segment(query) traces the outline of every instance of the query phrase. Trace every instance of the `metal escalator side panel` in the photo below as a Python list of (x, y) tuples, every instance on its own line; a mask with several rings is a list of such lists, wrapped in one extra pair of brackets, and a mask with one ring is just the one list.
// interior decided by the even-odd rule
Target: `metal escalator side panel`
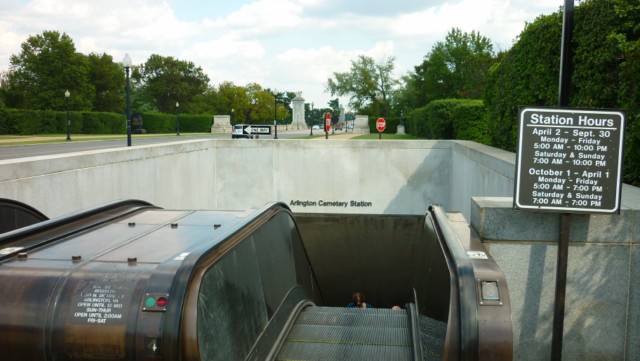
[(27, 226), (44, 221), (49, 219), (46, 216), (36, 209), (24, 203), (9, 199), (0, 198), (0, 234)]
[(422, 318), (426, 316), (443, 322), (446, 326), (442, 351), (442, 359), (450, 361), (460, 360), (460, 339), (461, 335), (460, 326), (459, 298), (457, 274), (451, 253), (443, 243), (436, 218), (429, 212), (425, 218), (425, 235), (427, 235), (428, 243), (436, 245), (431, 250), (434, 265), (430, 267), (428, 275), (429, 279), (429, 287), (433, 292), (420, 292), (420, 288), (414, 293), (418, 312)]
[(464, 247), (473, 266), (478, 304), (477, 309), (478, 337), (478, 361), (509, 361), (513, 359), (513, 339), (511, 313), (511, 306), (507, 282), (505, 276), (495, 260), (487, 250), (476, 233), (469, 225), (460, 213), (452, 212), (447, 214), (449, 219), (449, 224)]
[(459, 314), (460, 359), (464, 360), (497, 361), (509, 361), (513, 359), (513, 341), (511, 317), (511, 307), (506, 278), (495, 261), (487, 251), (479, 238), (460, 213), (456, 212), (445, 213), (441, 207), (433, 206), (430, 211), (436, 221), (444, 244), (447, 248), (447, 252), (455, 265), (456, 277), (458, 284)]
[[(309, 268), (302, 276), (297, 268), (293, 243), (300, 242), (295, 223), (288, 207), (282, 203), (272, 203), (255, 211), (223, 236), (223, 240), (215, 247), (192, 252), (185, 260), (177, 275), (171, 291), (174, 302), (173, 307), (180, 307), (166, 323), (163, 344), (170, 346), (179, 344), (179, 349), (163, 350), (163, 357), (187, 360), (219, 360), (264, 357), (272, 347), (280, 331), (269, 327), (273, 319), (282, 322), (281, 312), (288, 316), (291, 310), (283, 310), (281, 305), (292, 308), (298, 302), (286, 301), (291, 294), (300, 299), (313, 297), (313, 289), (305, 289), (301, 292), (290, 292), (308, 282), (299, 278), (309, 276)], [(175, 336), (169, 330), (180, 330)], [(273, 341), (260, 342), (265, 337)]]
[[(455, 331), (456, 325), (459, 329), (459, 357), (452, 355), (446, 357), (450, 360), (465, 360), (474, 361), (478, 359), (478, 330), (477, 317), (478, 305), (473, 267), (464, 248), (449, 225), (446, 214), (440, 206), (429, 206), (429, 212), (434, 222), (439, 239), (447, 255), (452, 263), (454, 272), (451, 276), (452, 284), (452, 290), (451, 300), (458, 300), (458, 305), (451, 305), (450, 314), (452, 316), (448, 322), (448, 327)], [(445, 352), (452, 352), (455, 346), (449, 336), (457, 336), (449, 334), (447, 338), (447, 344)]]

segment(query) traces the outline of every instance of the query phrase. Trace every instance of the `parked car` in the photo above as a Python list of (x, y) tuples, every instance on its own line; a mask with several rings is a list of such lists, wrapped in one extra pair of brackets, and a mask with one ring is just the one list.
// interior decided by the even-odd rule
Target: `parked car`
[(312, 128), (314, 130), (320, 130), (320, 129), (319, 125), (313, 125)]

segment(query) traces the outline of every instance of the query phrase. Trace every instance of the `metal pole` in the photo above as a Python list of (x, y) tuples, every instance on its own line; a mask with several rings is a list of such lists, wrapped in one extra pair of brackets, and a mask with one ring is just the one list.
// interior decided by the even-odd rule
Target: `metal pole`
[(562, 359), (563, 327), (565, 303), (566, 287), (568, 260), (568, 251), (570, 232), (571, 214), (565, 213), (560, 216), (560, 237), (558, 245), (555, 296), (553, 326), (551, 361), (558, 361)]
[(278, 96), (274, 95), (274, 127), (275, 131), (274, 135), (274, 139), (278, 139), (277, 130), (277, 97)]
[[(564, 327), (564, 318), (567, 272), (571, 216), (565, 213), (560, 216), (560, 232), (558, 246), (556, 280), (553, 325), (551, 361), (559, 361), (562, 359), (562, 350)], [(573, 18), (574, 8), (574, 0), (564, 0), (564, 7), (562, 37), (559, 84), (559, 107), (565, 107), (569, 105), (570, 93), (572, 49)]]
[(70, 94), (67, 90), (65, 93), (66, 105), (67, 126), (67, 134), (66, 141), (71, 141), (70, 132), (70, 126), (69, 107), (69, 98)]
[(178, 136), (180, 135), (180, 131), (179, 114), (179, 104), (180, 103), (176, 102), (176, 135)]
[(560, 66), (559, 87), (559, 107), (565, 107), (569, 105), (571, 75), (572, 67), (572, 48), (574, 0), (565, 0), (564, 5), (562, 37)]
[(129, 76), (129, 72), (130, 68), (129, 67), (125, 67), (126, 79), (126, 115), (127, 137), (127, 146), (131, 146), (131, 127), (130, 106), (130, 99)]

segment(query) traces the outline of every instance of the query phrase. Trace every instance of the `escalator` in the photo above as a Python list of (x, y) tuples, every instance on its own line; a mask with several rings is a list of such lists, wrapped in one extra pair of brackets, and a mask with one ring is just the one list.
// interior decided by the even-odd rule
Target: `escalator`
[[(412, 307), (399, 310), (376, 308), (359, 309), (351, 308), (307, 306), (299, 315), (288, 334), (276, 359), (280, 361), (293, 360), (412, 360), (416, 358), (423, 360), (442, 360), (442, 354), (446, 332), (446, 324), (426, 317), (421, 318), (417, 329), (412, 328)], [(423, 335), (415, 339), (416, 334)]]
[[(4, 360), (46, 361), (53, 360), (300, 360), (512, 360), (510, 306), (504, 277), (464, 221), (438, 207), (430, 207), (426, 216), (370, 215), (293, 214), (284, 203), (273, 203), (249, 211), (164, 210), (142, 201), (131, 200), (112, 203), (59, 218), (39, 222), (0, 234), (0, 343)], [(345, 307), (353, 291), (364, 291), (377, 308), (353, 309)], [(400, 305), (402, 310), (391, 310), (392, 305)]]
[(37, 223), (44, 221), (48, 219), (44, 214), (32, 207), (21, 202), (9, 199), (0, 198), (0, 234)]

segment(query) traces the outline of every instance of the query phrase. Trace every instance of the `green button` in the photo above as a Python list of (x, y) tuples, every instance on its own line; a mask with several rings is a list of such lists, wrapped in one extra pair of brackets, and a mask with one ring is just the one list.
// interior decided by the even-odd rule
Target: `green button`
[(145, 301), (145, 306), (148, 307), (154, 307), (156, 305), (156, 301), (154, 297), (148, 297)]

